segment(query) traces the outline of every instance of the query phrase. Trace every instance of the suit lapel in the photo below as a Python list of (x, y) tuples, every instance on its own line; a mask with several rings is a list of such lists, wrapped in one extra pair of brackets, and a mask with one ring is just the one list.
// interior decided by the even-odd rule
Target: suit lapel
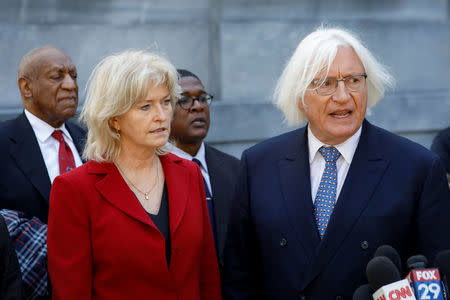
[(325, 267), (351, 232), (370, 200), (389, 163), (379, 155), (373, 126), (366, 121), (363, 124), (362, 134), (348, 173), (337, 202), (328, 225), (326, 234), (320, 246), (317, 258), (312, 268), (313, 272), (311, 280)]
[[(114, 164), (110, 163), (100, 163), (92, 162), (88, 169), (90, 174), (105, 174), (105, 176), (95, 184), (97, 191), (109, 202), (117, 208), (132, 218), (152, 227), (157, 230), (153, 222), (139, 202), (122, 177)], [(166, 180), (168, 190), (169, 206), (169, 218), (171, 235), (172, 237), (180, 225), (185, 212), (187, 202), (189, 193), (189, 174), (185, 167), (180, 164), (182, 160), (172, 155), (168, 154), (160, 157), (161, 162)]]
[(79, 154), (82, 159), (83, 163), (87, 162), (84, 159), (83, 161), (82, 155), (84, 151), (85, 139), (86, 139), (85, 134), (73, 127), (73, 125), (68, 122), (66, 122), (66, 127), (70, 134), (73, 140), (75, 146)]
[(211, 187), (212, 185), (214, 214), (216, 226), (217, 247), (218, 252), (221, 253), (225, 243), (226, 233), (226, 226), (228, 218), (229, 206), (230, 205), (225, 196), (232, 192), (224, 179), (225, 178), (222, 174), (224, 161), (206, 146), (205, 149), (206, 160), (208, 167), (208, 173), (210, 177)]
[(30, 180), (33, 185), (39, 192), (46, 201), (47, 205), (48, 203), (50, 195), (51, 183), (40, 149), (39, 145), (32, 128), (24, 113), (23, 113), (15, 120), (14, 129), (10, 136), (12, 143), (10, 150), (10, 154), (24, 174)]
[(283, 202), (292, 227), (295, 231), (298, 238), (306, 253), (312, 260), (315, 256), (317, 247), (320, 241), (315, 224), (313, 213), (313, 208), (311, 194), (309, 170), (309, 153), (307, 145), (306, 131), (306, 127), (298, 130), (299, 134), (290, 145), (284, 145), (288, 150), (285, 158), (279, 161), (279, 173)]
[(105, 174), (105, 176), (95, 184), (97, 191), (109, 202), (114, 206), (129, 216), (156, 229), (156, 227), (129, 187), (120, 174), (116, 166), (111, 163), (100, 163), (92, 162), (87, 171), (92, 174)]
[(168, 154), (160, 157), (163, 167), (165, 175), (168, 192), (169, 204), (169, 218), (171, 235), (173, 237), (180, 225), (184, 215), (189, 197), (190, 191), (189, 181), (190, 175), (187, 169), (183, 166), (181, 158), (171, 154)]

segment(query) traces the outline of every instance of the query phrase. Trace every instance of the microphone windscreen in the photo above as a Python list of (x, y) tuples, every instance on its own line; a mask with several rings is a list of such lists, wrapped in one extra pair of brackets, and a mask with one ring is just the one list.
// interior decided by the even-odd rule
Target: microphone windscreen
[(390, 259), (396, 266), (401, 273), (402, 268), (401, 267), (401, 260), (400, 256), (396, 250), (392, 246), (388, 245), (383, 245), (379, 247), (378, 247), (374, 254), (374, 257), (383, 256), (384, 256)]
[(356, 289), (353, 295), (352, 299), (355, 300), (373, 300), (372, 293), (373, 295), (373, 291), (370, 285), (368, 284), (364, 284), (366, 285), (362, 285)]
[(375, 257), (367, 263), (366, 272), (367, 278), (372, 289), (376, 291), (381, 287), (388, 284), (401, 280), (400, 272), (394, 264), (390, 259), (384, 256), (378, 256), (380, 257)]
[(425, 268), (428, 266), (428, 262), (427, 258), (423, 255), (415, 255), (408, 258), (407, 263), (408, 270), (409, 269), (421, 268)]
[(439, 252), (434, 261), (435, 265), (440, 271), (443, 275), (445, 275), (450, 276), (450, 250), (445, 250), (440, 252)]

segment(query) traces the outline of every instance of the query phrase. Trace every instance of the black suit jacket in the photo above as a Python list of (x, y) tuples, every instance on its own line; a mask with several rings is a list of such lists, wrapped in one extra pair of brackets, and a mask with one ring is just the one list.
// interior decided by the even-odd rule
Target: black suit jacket
[(359, 142), (337, 202), (331, 216), (324, 238), (320, 239), (314, 218), (309, 165), (309, 152), (305, 127), (265, 141), (245, 151), (242, 156), (240, 177), (237, 187), (237, 200), (233, 209), (225, 252), (225, 274), (224, 283), (225, 299), (241, 300), (258, 299), (351, 299), (354, 291), (358, 286), (367, 282), (365, 268), (377, 248), (387, 243), (398, 250), (404, 262), (411, 255), (424, 254), (431, 262), (438, 251), (450, 248), (450, 236), (445, 229), (450, 228), (450, 194), (443, 168), (437, 156), (421, 146), (370, 124), (365, 120)]
[[(17, 118), (0, 123), (0, 130), (0, 209), (5, 208), (18, 211), (23, 211), (30, 217), (34, 216), (46, 223), (48, 218), (49, 200), (51, 185), (50, 179), (39, 146), (37, 139), (31, 126), (24, 113), (22, 113)], [(72, 137), (79, 154), (82, 154), (85, 132), (82, 128), (72, 123), (66, 122), (66, 127)]]
[(2, 216), (0, 216), (0, 299), (5, 300), (20, 300), (25, 299), (23, 289), (20, 269), (15, 251), (12, 243), (10, 237), (7, 227), (4, 220)]
[(214, 212), (216, 228), (217, 251), (219, 267), (223, 268), (223, 253), (226, 237), (229, 217), (234, 194), (233, 193), (237, 179), (239, 168), (239, 160), (210, 146), (205, 145), (205, 155), (213, 194)]

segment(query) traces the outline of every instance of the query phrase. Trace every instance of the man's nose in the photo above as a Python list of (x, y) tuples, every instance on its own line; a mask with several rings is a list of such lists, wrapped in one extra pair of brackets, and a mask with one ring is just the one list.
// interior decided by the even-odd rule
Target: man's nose
[(77, 88), (77, 84), (76, 79), (71, 76), (70, 74), (66, 74), (63, 79), (62, 83), (62, 87), (69, 90), (72, 90)]
[(190, 110), (193, 111), (201, 111), (205, 108), (204, 107), (198, 99), (193, 99), (193, 101), (192, 106)]
[(349, 100), (350, 96), (350, 92), (346, 86), (345, 85), (343, 81), (339, 81), (335, 92), (332, 97), (333, 100), (339, 102), (344, 102)]

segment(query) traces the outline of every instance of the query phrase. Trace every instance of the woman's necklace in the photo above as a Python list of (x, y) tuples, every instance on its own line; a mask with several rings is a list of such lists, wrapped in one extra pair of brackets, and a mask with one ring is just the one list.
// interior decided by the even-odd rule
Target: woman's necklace
[(152, 192), (156, 185), (159, 180), (159, 167), (157, 164), (156, 160), (157, 158), (155, 156), (155, 162), (157, 173), (156, 178), (151, 188), (146, 192), (143, 191), (133, 184), (133, 183), (125, 174), (117, 162), (115, 162), (116, 165), (120, 172), (129, 184), (137, 191), (144, 195), (145, 200), (149, 200), (149, 194)]

